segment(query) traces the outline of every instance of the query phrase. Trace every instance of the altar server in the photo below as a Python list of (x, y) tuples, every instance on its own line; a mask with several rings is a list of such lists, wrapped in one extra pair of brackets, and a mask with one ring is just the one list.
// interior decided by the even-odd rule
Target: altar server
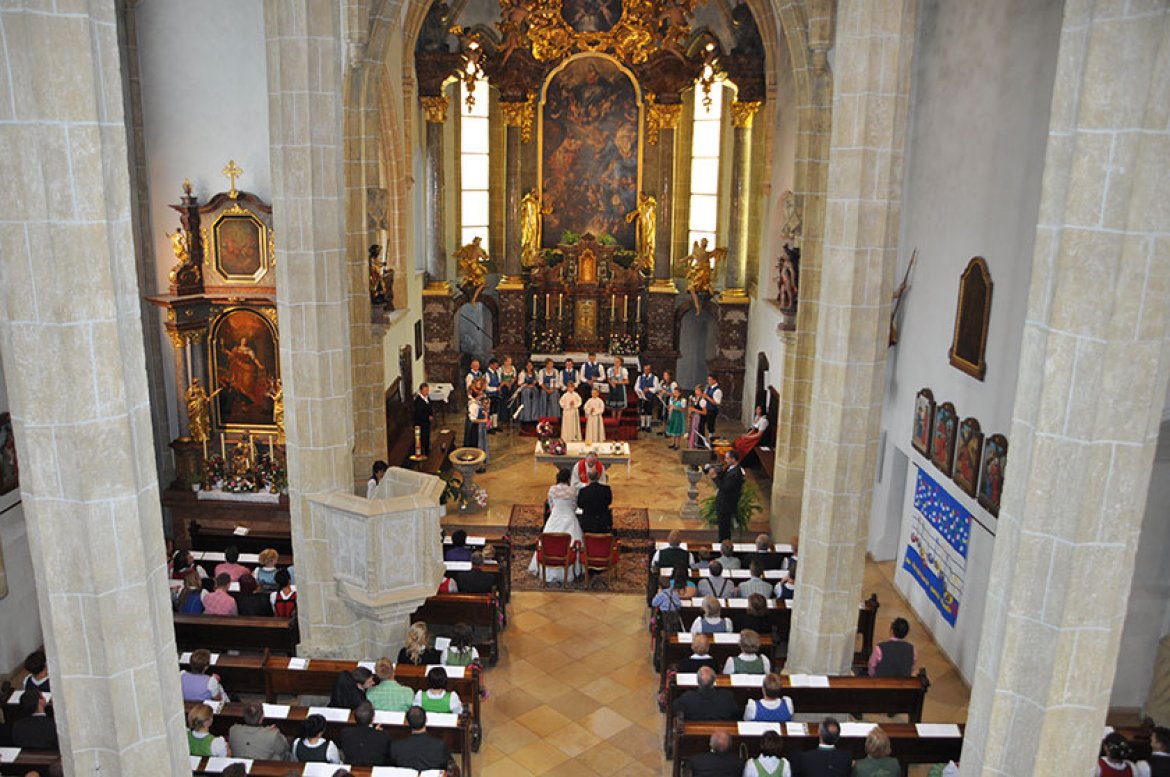
[(577, 392), (575, 383), (571, 381), (565, 384), (565, 390), (559, 401), (562, 411), (561, 438), (566, 442), (573, 442), (582, 440), (579, 413), (582, 404), (582, 400)]
[(620, 415), (620, 411), (628, 406), (627, 389), (630, 382), (628, 370), (624, 366), (621, 356), (614, 358), (614, 363), (607, 371), (607, 379), (610, 389), (607, 401), (607, 406), (614, 411), (616, 415)]
[(540, 417), (556, 417), (560, 410), (559, 401), (560, 378), (551, 358), (545, 360), (545, 365), (539, 374), (539, 385), (541, 390), (540, 399)]
[(604, 420), (603, 420), (606, 407), (605, 403), (600, 397), (600, 388), (594, 386), (591, 398), (584, 403), (584, 409), (587, 421), (585, 438), (587, 442), (605, 442)]
[(501, 402), (501, 396), (502, 378), (498, 360), (493, 357), (489, 361), (485, 377), (486, 394), (490, 405), (490, 426), (489, 433), (494, 433), (498, 431)]
[(655, 407), (658, 403), (659, 380), (653, 373), (651, 364), (644, 364), (641, 373), (636, 380), (634, 389), (638, 399), (639, 418), (640, 422), (639, 427), (641, 431), (651, 432)]

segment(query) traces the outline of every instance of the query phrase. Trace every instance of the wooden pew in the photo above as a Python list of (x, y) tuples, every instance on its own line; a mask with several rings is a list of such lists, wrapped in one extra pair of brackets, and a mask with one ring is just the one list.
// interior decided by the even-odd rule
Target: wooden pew
[[(337, 677), (341, 672), (354, 669), (359, 662), (347, 660), (310, 659), (307, 667), (302, 670), (290, 669), (288, 657), (271, 657), (262, 667), (262, 691), (269, 703), (276, 703), (278, 696), (282, 694), (297, 696), (304, 694), (330, 696)], [(444, 667), (448, 672), (448, 689), (456, 692), (470, 712), (473, 750), (477, 750), (482, 737), (481, 694), (481, 682), (480, 673), (469, 669), (460, 676), (453, 676), (463, 670), (459, 667)], [(395, 666), (395, 681), (417, 691), (427, 689), (426, 674), (430, 667), (399, 664)]]
[[(900, 761), (904, 774), (909, 765), (941, 763), (959, 759), (962, 746), (962, 736), (940, 737), (919, 737), (914, 724), (881, 723), (881, 727), (891, 741), (892, 755)], [(709, 750), (709, 739), (714, 732), (725, 732), (732, 738), (732, 751), (737, 751), (741, 743), (745, 744), (751, 757), (759, 755), (759, 741), (762, 735), (739, 735), (737, 722), (676, 723), (673, 750), (676, 754), (672, 773), (673, 777), (681, 777), (683, 764), (687, 758)], [(818, 725), (809, 723), (806, 734), (789, 736), (782, 728), (786, 752), (812, 750), (818, 745)], [(842, 736), (837, 745), (851, 753), (856, 760), (865, 757), (864, 737)], [(960, 734), (965, 726), (959, 725)]]
[(411, 623), (425, 620), (432, 634), (443, 634), (446, 629), (434, 627), (452, 627), (461, 623), (471, 626), (477, 636), (475, 646), (483, 659), (489, 665), (495, 665), (498, 660), (499, 611), (494, 597), (489, 594), (457, 594), (441, 594), (430, 597), (411, 615)]
[[(658, 642), (658, 651), (656, 655), (656, 663), (669, 669), (673, 668), (679, 661), (691, 655), (693, 651), (689, 633), (679, 634), (665, 634)], [(739, 655), (740, 651), (738, 643), (739, 633), (711, 635), (716, 638), (710, 649), (710, 655), (715, 658), (720, 666), (730, 657)], [(767, 635), (760, 635), (760, 654), (770, 656), (774, 645), (772, 638)]]
[[(428, 715), (427, 732), (443, 739), (456, 757), (463, 775), (471, 775), (471, 741), (470, 718), (465, 714), (452, 724), (440, 723), (445, 719), (454, 719), (454, 716), (444, 716)], [(302, 724), (310, 713), (310, 707), (291, 706), (287, 718), (265, 718), (265, 723), (274, 726), (289, 739), (300, 736)], [(232, 725), (243, 723), (244, 703), (228, 703), (215, 713), (211, 728), (212, 734), (226, 737)], [(327, 720), (325, 736), (335, 742), (344, 727), (356, 725), (351, 712), (346, 711), (348, 717), (343, 721)], [(410, 735), (410, 728), (404, 723), (382, 723), (382, 729), (390, 733), (393, 740), (402, 739)], [(188, 701), (185, 705), (188, 713), (196, 704)]]
[[(190, 550), (196, 561), (205, 569), (209, 576), (213, 576), (217, 565), (225, 561), (223, 551), (233, 543), (229, 541), (219, 548), (200, 550)], [(241, 550), (238, 563), (251, 569), (259, 565), (258, 552), (245, 552)], [(278, 558), (277, 568), (285, 568), (294, 565), (293, 556), (288, 553), (281, 553)]]
[[(269, 652), (266, 648), (261, 655), (252, 655), (214, 654), (210, 672), (220, 676), (221, 682), (229, 694), (243, 693), (263, 693), (265, 689), (264, 676), (264, 667), (269, 658)], [(181, 670), (189, 670), (189, 651), (179, 654), (179, 665)]]
[[(850, 675), (828, 677), (829, 687), (793, 687), (789, 676), (782, 676), (784, 695), (791, 698), (795, 711), (802, 713), (830, 714), (844, 711), (867, 713), (907, 713), (911, 723), (921, 722), (922, 710), (929, 684), (926, 671), (923, 667), (916, 677), (898, 678), (875, 678)], [(671, 758), (671, 749), (675, 719), (672, 711), (675, 700), (685, 692), (697, 687), (697, 680), (694, 674), (671, 676), (666, 688), (667, 710), (667, 723), (664, 747), (667, 758)], [(760, 684), (751, 687), (733, 684), (731, 675), (717, 675), (716, 687), (730, 690), (734, 694), (738, 707), (745, 707), (749, 699), (763, 699), (763, 674), (751, 677)]]
[[(854, 656), (854, 666), (864, 666), (873, 648), (877, 613), (880, 606), (875, 593), (861, 605), (859, 609), (857, 633), (861, 636), (861, 646)], [(777, 600), (769, 600), (768, 615), (773, 628), (772, 637), (777, 642), (786, 642), (791, 628), (791, 610), (787, 601)], [(694, 619), (703, 615), (698, 598), (689, 602), (684, 602), (680, 612), (683, 628), (689, 628)], [(743, 615), (746, 611), (746, 600), (722, 599), (722, 616), (731, 618), (734, 622), (738, 615)], [(671, 667), (661, 663), (663, 633), (659, 632), (655, 637), (655, 669), (660, 672)]]
[[(286, 777), (289, 773), (300, 775), (305, 767), (304, 763), (294, 762), (268, 761), (254, 760), (248, 773), (252, 777)], [(221, 773), (218, 766), (213, 770), (208, 766), (213, 763), (213, 759), (201, 759), (196, 767), (192, 770), (194, 775), (217, 775)], [(356, 777), (372, 777), (375, 767), (350, 766), (349, 771)], [(449, 777), (459, 777), (460, 773), (456, 764), (454, 772), (448, 772)], [(412, 771), (407, 771), (408, 775), (418, 775), (419, 773)]]
[(21, 749), (15, 760), (11, 761), (0, 762), (0, 775), (24, 775), (33, 770), (39, 770), (43, 773), (47, 773), (48, 768), (62, 759), (58, 752)]
[[(649, 555), (647, 591), (647, 604), (668, 577), (653, 566), (654, 553), (663, 548), (668, 547), (669, 543), (658, 540), (648, 551)], [(696, 555), (706, 552), (715, 558), (721, 556), (720, 543), (700, 542), (682, 542), (679, 547)], [(748, 569), (751, 561), (757, 553), (754, 543), (734, 543), (733, 555), (740, 559), (744, 570)], [(777, 544), (773, 552), (789, 563), (796, 551), (791, 544)], [(692, 570), (691, 578), (695, 578), (698, 570)]]
[[(211, 514), (190, 520), (186, 526), (192, 550), (221, 551), (229, 545), (234, 545), (243, 553), (257, 553), (266, 548), (274, 548), (281, 554), (292, 555), (291, 527), (287, 518), (260, 518), (249, 514), (225, 512), (221, 515)], [(236, 535), (236, 529), (241, 526), (248, 528), (247, 535)]]
[(289, 618), (177, 614), (173, 615), (177, 647), (183, 651), (204, 648), (215, 651), (239, 650), (258, 653), (266, 650), (295, 656), (300, 637), (296, 615)]

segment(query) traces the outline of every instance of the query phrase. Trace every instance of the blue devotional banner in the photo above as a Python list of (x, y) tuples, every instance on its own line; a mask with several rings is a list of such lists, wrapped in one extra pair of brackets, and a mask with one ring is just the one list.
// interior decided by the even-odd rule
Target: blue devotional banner
[(919, 583), (947, 622), (953, 627), (956, 621), (962, 596), (972, 519), (971, 514), (938, 483), (920, 468), (917, 468), (917, 481), (911, 520), (910, 538), (904, 555), (903, 566)]

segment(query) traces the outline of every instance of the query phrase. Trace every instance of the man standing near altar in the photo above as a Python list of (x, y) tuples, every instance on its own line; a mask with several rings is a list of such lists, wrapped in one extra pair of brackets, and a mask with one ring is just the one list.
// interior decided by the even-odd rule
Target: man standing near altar
[(596, 453), (591, 451), (574, 465), (571, 471), (570, 485), (579, 489), (588, 484), (590, 475), (596, 473), (598, 481), (603, 484), (608, 484), (608, 478), (604, 466), (600, 461)]
[[(577, 385), (581, 380), (572, 358), (567, 357), (565, 361), (564, 366), (559, 373), (561, 385), (567, 390), (570, 383)], [(583, 403), (585, 398), (581, 398)]]
[(582, 365), (579, 386), (579, 390), (586, 402), (592, 394), (595, 384), (598, 385), (604, 381), (604, 368), (597, 361), (597, 357), (595, 352), (588, 352), (586, 364)]
[(499, 423), (498, 417), (500, 412), (502, 376), (500, 372), (498, 360), (493, 357), (489, 361), (487, 370), (485, 374), (486, 384), (486, 393), (490, 407), (490, 425), (488, 434), (497, 434)]
[(660, 384), (658, 378), (653, 374), (651, 365), (647, 363), (642, 365), (642, 373), (635, 382), (635, 390), (638, 400), (639, 417), (640, 423), (639, 427), (641, 431), (648, 432), (652, 431), (653, 416)]
[(425, 382), (420, 384), (418, 393), (415, 397), (412, 416), (413, 425), (419, 428), (420, 438), (420, 448), (424, 456), (429, 456), (430, 450), (430, 436), (431, 424), (434, 416), (432, 407), (429, 400), (429, 384)]
[(707, 412), (702, 421), (700, 432), (706, 431), (706, 436), (710, 439), (714, 438), (716, 422), (724, 395), (715, 374), (710, 374), (707, 379), (707, 384), (704, 388), (702, 396), (707, 402)]

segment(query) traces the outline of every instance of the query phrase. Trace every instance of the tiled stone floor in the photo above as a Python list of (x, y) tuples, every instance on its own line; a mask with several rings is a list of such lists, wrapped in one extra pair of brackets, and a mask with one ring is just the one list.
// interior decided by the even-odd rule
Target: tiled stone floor
[[(670, 775), (671, 763), (661, 756), (664, 719), (655, 702), (658, 678), (651, 665), (644, 599), (638, 595), (553, 591), (513, 593), (509, 626), (503, 633), (500, 663), (485, 673), (491, 696), (483, 703), (484, 741), (473, 762), (475, 773), (484, 777), (623, 775)], [(867, 563), (864, 594), (876, 592), (881, 603), (877, 628), (883, 635), (893, 617), (906, 617), (932, 684), (926, 700), (924, 719), (931, 722), (964, 722), (970, 692), (893, 586), (894, 563)], [(651, 529), (703, 528), (678, 518), (678, 507), (686, 497), (686, 482), (679, 464), (660, 437), (634, 443), (634, 462), (629, 479), (623, 467), (612, 472), (616, 504), (651, 508)], [(486, 528), (506, 526), (512, 503), (540, 503), (553, 479), (550, 466), (533, 470), (531, 453), (535, 440), (502, 433), (492, 437), (493, 465), (477, 479), (488, 489), (491, 506), (484, 515), (448, 517), (444, 524)], [(752, 531), (767, 526), (767, 511), (753, 522)]]

